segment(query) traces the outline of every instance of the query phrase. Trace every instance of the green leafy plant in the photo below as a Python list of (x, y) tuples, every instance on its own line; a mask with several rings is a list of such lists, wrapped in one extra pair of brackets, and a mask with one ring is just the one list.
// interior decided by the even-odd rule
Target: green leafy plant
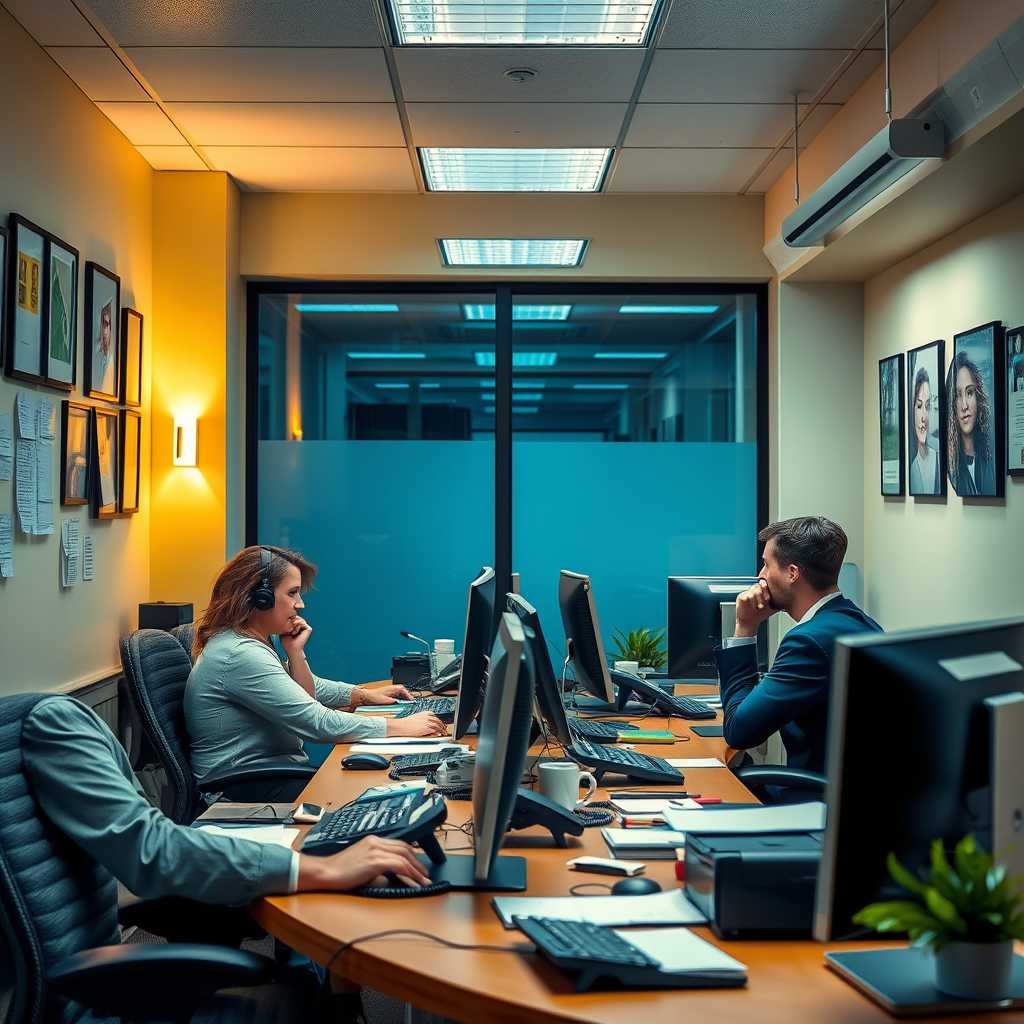
[(951, 865), (940, 839), (932, 841), (930, 869), (918, 877), (903, 866), (891, 852), (887, 859), (888, 870), (894, 881), (912, 895), (912, 899), (872, 903), (854, 915), (854, 922), (881, 932), (906, 932), (915, 946), (929, 946), (936, 952), (949, 942), (994, 943), (1024, 938), (1024, 899), (1016, 881), (1009, 878), (1005, 866), (995, 864), (993, 857), (977, 845), (972, 834), (957, 842)]
[(647, 628), (643, 628), (624, 633), (620, 630), (616, 630), (611, 640), (617, 649), (613, 660), (636, 661), (639, 666), (648, 666), (658, 669), (665, 665), (667, 658), (665, 649), (662, 645), (665, 635), (664, 629), (653, 632)]

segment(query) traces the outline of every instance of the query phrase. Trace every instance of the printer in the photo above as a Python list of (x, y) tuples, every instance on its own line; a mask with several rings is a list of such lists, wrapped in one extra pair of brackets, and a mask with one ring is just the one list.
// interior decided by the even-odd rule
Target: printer
[(689, 899), (707, 915), (710, 926), (717, 936), (725, 939), (811, 936), (817, 875), (820, 862), (823, 832), (810, 833), (717, 835), (688, 833), (686, 837), (685, 852), (686, 889)]

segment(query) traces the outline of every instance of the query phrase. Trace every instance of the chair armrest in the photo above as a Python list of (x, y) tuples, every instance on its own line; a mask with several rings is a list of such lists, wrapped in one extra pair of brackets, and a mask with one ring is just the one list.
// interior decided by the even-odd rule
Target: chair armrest
[(156, 1012), (162, 1018), (188, 1013), (219, 989), (261, 985), (273, 980), (276, 968), (271, 959), (249, 952), (202, 944), (140, 944), (99, 947), (74, 954), (53, 966), (48, 973), (47, 983), (51, 991), (103, 1014), (131, 1018), (150, 1018)]
[(760, 787), (770, 785), (791, 788), (799, 788), (824, 794), (826, 779), (824, 775), (806, 770), (776, 765), (749, 765), (735, 770), (734, 775), (746, 785)]
[(316, 771), (314, 766), (303, 764), (286, 764), (282, 765), (263, 765), (237, 770), (215, 777), (206, 779), (199, 783), (199, 788), (204, 792), (218, 791), (233, 785), (264, 782), (286, 781), (290, 779), (305, 781), (312, 779)]
[(249, 913), (247, 908), (215, 905), (200, 902), (181, 897), (167, 896), (151, 899), (138, 899), (118, 907), (118, 921), (123, 927), (137, 926), (145, 931), (162, 937), (173, 943), (199, 942), (221, 946), (236, 947), (246, 938), (261, 938), (265, 934)]

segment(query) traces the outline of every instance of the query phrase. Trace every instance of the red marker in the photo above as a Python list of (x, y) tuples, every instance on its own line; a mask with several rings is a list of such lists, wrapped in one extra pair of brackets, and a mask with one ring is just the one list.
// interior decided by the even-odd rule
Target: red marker
[(706, 796), (693, 798), (695, 802), (701, 805), (716, 804), (722, 803), (722, 797)]

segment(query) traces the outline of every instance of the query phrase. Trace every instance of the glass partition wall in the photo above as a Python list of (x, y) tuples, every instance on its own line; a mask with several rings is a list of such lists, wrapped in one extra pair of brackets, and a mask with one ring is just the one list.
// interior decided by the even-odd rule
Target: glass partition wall
[(512, 570), (520, 573), (522, 593), (538, 607), (553, 646), (563, 648), (557, 602), (558, 569), (568, 568), (591, 574), (607, 646), (614, 630), (665, 627), (667, 575), (750, 574), (756, 567), (756, 532), (767, 516), (766, 291), (758, 285), (748, 289), (515, 286), (379, 287), (362, 291), (330, 285), (260, 282), (249, 285), (247, 539), (296, 548), (321, 568), (314, 591), (305, 599), (315, 635), (311, 658), (320, 674), (357, 681), (386, 677), (392, 655), (413, 648), (397, 631), (462, 640), (467, 585), (482, 564), (494, 565), (505, 590)]

